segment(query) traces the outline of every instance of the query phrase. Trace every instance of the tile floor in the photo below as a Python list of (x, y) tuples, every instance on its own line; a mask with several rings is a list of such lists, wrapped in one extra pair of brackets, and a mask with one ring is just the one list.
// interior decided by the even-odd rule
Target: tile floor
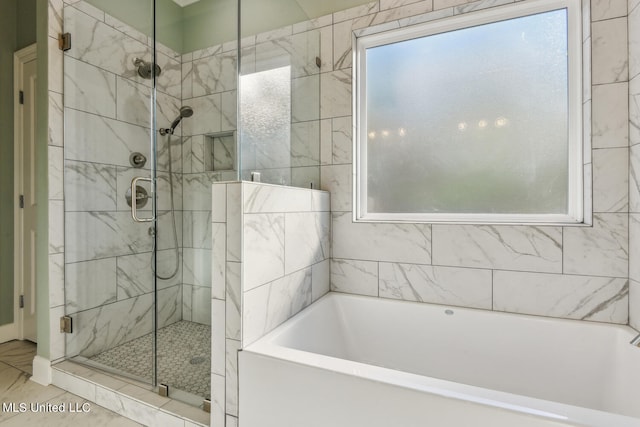
[[(32, 362), (36, 349), (35, 344), (25, 341), (11, 341), (0, 345), (0, 405), (0, 427), (7, 427), (15, 426), (20, 427), (44, 426), (51, 427), (97, 426), (106, 427), (124, 427), (141, 425), (86, 400), (51, 385), (46, 387), (29, 380), (32, 372)], [(32, 403), (49, 408), (62, 406), (67, 410), (63, 413), (29, 410)], [(6, 404), (16, 403), (16, 410), (20, 410), (19, 406), (22, 402), (28, 406), (26, 412), (13, 412)], [(81, 412), (84, 403), (89, 412)], [(69, 409), (78, 410), (70, 413)]]

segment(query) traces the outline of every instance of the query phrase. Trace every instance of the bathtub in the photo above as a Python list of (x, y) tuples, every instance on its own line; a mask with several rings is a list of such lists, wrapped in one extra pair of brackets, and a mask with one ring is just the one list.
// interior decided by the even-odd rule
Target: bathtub
[(640, 349), (628, 343), (635, 335), (631, 327), (502, 313), (334, 293), (330, 293), (239, 353), (239, 427), (418, 427), (518, 427), (553, 426), (640, 427)]

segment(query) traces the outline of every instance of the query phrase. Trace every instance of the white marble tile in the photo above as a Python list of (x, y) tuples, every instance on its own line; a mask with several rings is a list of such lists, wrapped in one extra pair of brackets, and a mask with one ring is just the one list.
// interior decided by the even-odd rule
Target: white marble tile
[(238, 425), (239, 419), (236, 417), (235, 417), (227, 415), (226, 418), (226, 427), (238, 427), (239, 423)]
[(263, 286), (244, 292), (242, 325), (243, 333), (243, 345), (247, 345), (269, 332), (310, 304), (312, 300), (312, 276), (311, 267), (281, 278)]
[(329, 118), (345, 116), (350, 116), (352, 113), (352, 84), (351, 69), (347, 68), (340, 70), (322, 74), (320, 82), (321, 87), (320, 98), (320, 118), (324, 119)]
[(64, 254), (53, 254), (49, 256), (48, 268), (49, 280), (49, 307), (57, 307), (65, 304), (65, 275)]
[(427, 265), (380, 263), (379, 268), (379, 297), (406, 300), (487, 309), (492, 309), (492, 270), (483, 270), (463, 268), (440, 267)]
[(331, 280), (330, 273), (331, 259), (326, 260), (312, 266), (312, 301), (315, 301), (330, 291), (330, 282)]
[(295, 167), (291, 168), (291, 181), (290, 185), (296, 187), (308, 189), (317, 189), (321, 187), (320, 182), (320, 166), (308, 166), (306, 167)]
[(591, 18), (593, 22), (625, 16), (627, 13), (627, 1), (611, 0), (591, 0)]
[(49, 91), (48, 126), (48, 136), (49, 138), (48, 145), (58, 146), (62, 147), (64, 144), (64, 130), (63, 95), (55, 92)]
[(161, 72), (157, 79), (157, 90), (174, 97), (181, 98), (182, 96), (182, 64), (173, 58), (165, 54), (158, 52), (157, 55), (157, 63), (161, 68)]
[(585, 224), (589, 225), (593, 225), (593, 196), (592, 189), (593, 185), (592, 172), (592, 164), (590, 163), (584, 165), (583, 170), (583, 179), (584, 183), (583, 190), (583, 212), (584, 216), (583, 220)]
[(333, 142), (332, 141), (333, 136), (332, 131), (332, 119), (325, 119), (320, 121), (320, 165), (328, 165), (332, 164), (332, 152), (333, 148), (332, 147)]
[(212, 318), (211, 289), (210, 287), (193, 286), (191, 296), (192, 300), (191, 307), (192, 313), (192, 321), (200, 324), (211, 325)]
[[(122, 300), (148, 293), (153, 292), (153, 274), (151, 271), (151, 265), (152, 253), (143, 253), (125, 256), (117, 257), (116, 262), (116, 274), (117, 292), (118, 300)], [(99, 262), (99, 261), (89, 261), (88, 264)], [(104, 262), (113, 259), (108, 258), (100, 262)]]
[(85, 1), (82, 1), (74, 4), (74, 8), (75, 8), (99, 21), (105, 21), (105, 12), (97, 7)]
[(244, 213), (275, 213), (298, 212), (309, 212), (311, 209), (311, 193), (305, 190), (295, 188), (265, 184), (244, 182), (242, 186)]
[(443, 8), (445, 9), (435, 10), (432, 12), (405, 18), (399, 20), (400, 27), (404, 27), (432, 21), (449, 17), (453, 16), (454, 8)]
[(470, 3), (454, 7), (454, 13), (455, 15), (467, 13), (475, 11), (503, 5), (515, 2), (512, 0), (481, 0), (479, 1), (474, 1)]
[(640, 282), (640, 214), (629, 214), (629, 275), (630, 279)]
[(291, 167), (304, 166), (313, 166), (319, 164), (320, 150), (319, 138), (320, 134), (319, 121), (315, 120), (306, 122), (294, 123), (291, 126)]
[(183, 248), (183, 282), (189, 284), (200, 286), (211, 287), (212, 274), (212, 266), (211, 262), (212, 258), (212, 250), (204, 249)]
[(283, 276), (285, 271), (285, 214), (245, 214), (243, 226), (243, 283), (245, 292), (263, 284), (274, 280)]
[(301, 22), (293, 24), (292, 29), (292, 33), (295, 34), (302, 32), (329, 26), (331, 26), (333, 19), (332, 15), (325, 15), (316, 18)]
[(316, 29), (291, 35), (291, 44), (292, 56), (291, 60), (292, 72), (293, 77), (307, 76), (320, 73), (320, 69), (316, 62), (316, 58), (321, 56), (321, 32)]
[(227, 209), (227, 251), (226, 255), (227, 261), (234, 261), (238, 262), (242, 260), (242, 243), (243, 211), (243, 184), (236, 183), (227, 185), (227, 199), (226, 203)]
[(592, 23), (592, 84), (598, 84), (611, 83), (624, 81), (628, 79), (627, 27), (627, 18), (616, 18), (604, 21), (596, 22)]
[(63, 180), (64, 171), (63, 148), (55, 146), (48, 146), (48, 160), (47, 158), (48, 166), (48, 200), (62, 200), (64, 197), (64, 178)]
[(229, 262), (227, 263), (226, 278), (226, 293), (225, 297), (226, 311), (226, 338), (240, 340), (241, 336), (241, 279), (240, 275), (241, 271), (241, 263)]
[(628, 319), (628, 281), (623, 278), (614, 278), (514, 272), (495, 271), (494, 276), (494, 310), (566, 318), (617, 323), (626, 323)]
[(593, 86), (592, 133), (592, 144), (593, 148), (604, 148), (623, 147), (628, 146), (629, 137), (628, 114), (628, 82), (599, 85)]
[(64, 101), (65, 107), (97, 114), (101, 116), (112, 118), (116, 118), (116, 76), (103, 70), (93, 66), (66, 56), (64, 62), (65, 71), (64, 86)]
[(217, 299), (211, 299), (211, 312), (212, 338), (211, 343), (212, 347), (211, 352), (211, 371), (215, 374), (224, 376), (225, 374), (225, 301)]
[(48, 217), (48, 226), (49, 254), (53, 254), (65, 252), (65, 246), (66, 242), (65, 237), (65, 220), (64, 205), (63, 201), (51, 200), (48, 204), (49, 208)]
[(53, 368), (52, 373), (52, 381), (55, 386), (91, 401), (96, 401), (96, 385), (83, 379), (59, 370)]
[(583, 86), (583, 100), (591, 100), (592, 93), (593, 75), (593, 71), (591, 67), (592, 61), (592, 37), (588, 37), (583, 43), (582, 54), (582, 72), (585, 80)]
[(321, 182), (320, 189), (330, 192), (332, 212), (351, 212), (353, 203), (352, 197), (353, 195), (353, 167), (350, 163), (341, 165), (321, 166)]
[(105, 13), (105, 17), (104, 22), (108, 25), (145, 45), (147, 44), (148, 40), (148, 36), (114, 17), (110, 15)]
[(353, 223), (351, 213), (334, 213), (332, 223), (332, 241), (333, 257), (337, 258), (427, 264), (431, 262), (431, 226), (426, 224), (398, 224), (366, 223)]
[(218, 132), (221, 131), (221, 94), (217, 94), (205, 96), (184, 100), (184, 104), (191, 106), (194, 112), (193, 116), (189, 119), (184, 120), (182, 124), (183, 135), (195, 135)]
[(291, 117), (292, 123), (316, 120), (320, 119), (320, 108), (321, 84), (322, 78), (318, 75), (311, 75), (313, 76), (300, 77), (292, 79), (291, 84)]
[(116, 258), (106, 258), (106, 259), (91, 261), (68, 264), (66, 266), (66, 278), (65, 295), (67, 310), (69, 312), (74, 312), (81, 311), (100, 306), (104, 304), (115, 302), (117, 298), (116, 271)]
[[(120, 255), (127, 255), (152, 249), (152, 241), (147, 231), (148, 227), (143, 224), (133, 223), (129, 212), (67, 212), (65, 218), (68, 229), (65, 241), (66, 250), (65, 255), (67, 263)], [(87, 238), (90, 234), (91, 238)]]
[(238, 352), (241, 348), (240, 341), (228, 339), (226, 341), (226, 373), (225, 377), (226, 381), (226, 413), (234, 416), (238, 416), (238, 397), (239, 392), (238, 383)]
[(223, 53), (193, 61), (192, 77), (193, 79), (193, 96), (196, 97), (233, 90), (237, 88), (236, 76), (237, 72), (237, 59), (234, 51), (229, 53)]
[(637, 5), (637, 0), (636, 2), (636, 6), (629, 9), (628, 23), (630, 31), (628, 35), (629, 49), (629, 74), (630, 78), (637, 77), (640, 73), (640, 35), (638, 29), (640, 26), (640, 9)]
[(211, 234), (213, 241), (211, 253), (211, 284), (217, 284), (215, 291), (213, 293), (216, 298), (224, 299), (224, 285), (226, 281), (225, 275), (226, 267), (226, 225), (222, 223), (213, 223), (211, 226)]
[(91, 357), (103, 351), (151, 332), (153, 322), (152, 318), (154, 307), (152, 294), (147, 294), (142, 296), (121, 301), (77, 313), (73, 316), (75, 328), (73, 334), (66, 334), (66, 356), (74, 356), (80, 354), (85, 357)]
[(211, 374), (211, 426), (225, 426), (225, 410), (226, 406), (225, 399), (226, 392), (225, 381), (225, 377), (217, 374)]
[(96, 394), (96, 403), (115, 412), (144, 425), (160, 425), (168, 427), (184, 427), (184, 420), (160, 410), (156, 407), (144, 404), (137, 400), (101, 387), (97, 387)]
[[(162, 328), (172, 324), (181, 320), (182, 316), (182, 308), (183, 304), (182, 299), (182, 285), (160, 289), (157, 293), (157, 301), (156, 305), (158, 328)], [(210, 293), (208, 293), (208, 302), (210, 299)], [(209, 314), (206, 318), (210, 319), (210, 313), (205, 314)]]
[[(184, 229), (183, 234), (183, 246), (188, 247), (204, 249), (212, 249), (212, 244), (211, 211), (183, 211), (183, 225)], [(223, 234), (222, 239), (226, 238)]]
[(640, 282), (632, 280), (630, 281), (629, 300), (629, 307), (630, 311), (629, 316), (629, 320), (630, 326), (637, 330), (640, 330)]
[(330, 201), (330, 193), (326, 191), (322, 191), (314, 190), (312, 193), (312, 206), (311, 210), (314, 212), (328, 212), (331, 210)]
[(151, 125), (151, 89), (146, 86), (127, 79), (117, 78), (117, 119), (129, 123), (149, 128)]
[(352, 117), (350, 116), (333, 119), (332, 128), (332, 164), (351, 164), (353, 156), (353, 130), (354, 126)]
[(629, 165), (630, 169), (629, 174), (629, 204), (630, 202), (629, 211), (631, 212), (640, 213), (640, 144), (630, 147), (630, 160)]
[(372, 2), (357, 6), (344, 10), (333, 13), (333, 22), (336, 23), (344, 21), (350, 19), (378, 12), (380, 9), (378, 1)]
[(114, 120), (65, 108), (65, 155), (66, 159), (85, 161), (97, 163), (105, 163), (130, 167), (129, 158), (131, 152), (139, 152), (149, 158), (150, 134), (148, 130), (142, 127), (129, 124)]
[[(65, 209), (68, 211), (109, 211), (116, 210), (117, 206), (116, 198), (119, 196), (116, 190), (116, 167), (97, 163), (82, 162), (67, 160), (65, 163)], [(125, 193), (120, 193), (121, 197)]]
[(611, 149), (603, 149), (593, 150), (593, 208), (594, 212), (627, 212), (629, 205), (629, 148), (613, 148)]
[[(238, 115), (237, 100), (238, 94), (236, 90), (223, 92), (221, 95), (221, 131), (234, 131), (238, 128), (237, 121), (238, 123), (237, 116)], [(238, 139), (237, 138), (234, 133), (234, 139)]]
[(48, 87), (48, 91), (60, 94), (64, 93), (63, 84), (64, 75), (63, 72), (63, 54), (58, 45), (57, 35), (54, 39), (50, 37), (47, 39), (48, 43)]
[(193, 174), (185, 174), (183, 177), (183, 210), (200, 211), (210, 211), (212, 206), (212, 197), (211, 186), (215, 179), (214, 175), (211, 173), (197, 173)]
[(66, 314), (64, 305), (54, 307), (49, 309), (49, 357), (52, 362), (59, 361), (67, 356), (65, 340), (64, 335), (60, 333), (59, 324), (60, 318)]
[(433, 265), (452, 266), (547, 272), (562, 272), (562, 229), (557, 227), (503, 226), (440, 225), (439, 225), (433, 225)]
[(564, 229), (564, 266), (563, 273), (568, 274), (576, 274), (615, 277), (628, 277), (628, 214), (602, 213), (594, 215), (593, 227), (577, 227)]
[(635, 145), (640, 144), (640, 75), (638, 75), (629, 82), (629, 135), (630, 145)]
[(182, 69), (182, 93), (181, 97), (184, 99), (193, 98), (193, 61), (184, 62), (183, 58)]
[(57, 38), (58, 34), (62, 32), (63, 28), (63, 8), (64, 4), (62, 0), (48, 0), (48, 36), (51, 37)]
[(330, 240), (330, 215), (328, 212), (318, 213), (313, 212), (311, 213), (289, 213), (285, 215), (284, 255), (285, 263), (285, 274), (289, 274), (300, 269), (305, 268), (329, 258)]
[(363, 295), (378, 296), (378, 263), (370, 261), (363, 261), (339, 259), (333, 258), (330, 265), (330, 286), (332, 291)]

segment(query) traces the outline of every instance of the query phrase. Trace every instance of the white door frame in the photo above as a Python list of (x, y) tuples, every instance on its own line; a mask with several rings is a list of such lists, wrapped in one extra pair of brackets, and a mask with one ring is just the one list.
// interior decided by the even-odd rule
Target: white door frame
[(0, 342), (16, 339), (24, 339), (23, 324), (23, 314), (20, 308), (20, 297), (23, 293), (23, 277), (24, 261), (22, 257), (22, 252), (24, 233), (24, 226), (23, 211), (20, 207), (18, 202), (20, 194), (24, 194), (22, 186), (23, 174), (23, 151), (22, 147), (24, 135), (22, 133), (23, 110), (20, 106), (19, 100), (20, 92), (23, 87), (23, 64), (36, 59), (37, 55), (36, 43), (15, 52), (14, 57), (14, 181), (14, 322), (0, 327)]

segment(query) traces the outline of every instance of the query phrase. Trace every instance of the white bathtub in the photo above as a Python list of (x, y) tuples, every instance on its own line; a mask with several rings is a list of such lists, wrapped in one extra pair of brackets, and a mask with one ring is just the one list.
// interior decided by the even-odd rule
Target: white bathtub
[(633, 329), (622, 326), (501, 313), (331, 293), (244, 350), (239, 355), (239, 403), (240, 427), (413, 427), (476, 427), (582, 426), (615, 427), (640, 427), (640, 349), (629, 344), (634, 335)]

